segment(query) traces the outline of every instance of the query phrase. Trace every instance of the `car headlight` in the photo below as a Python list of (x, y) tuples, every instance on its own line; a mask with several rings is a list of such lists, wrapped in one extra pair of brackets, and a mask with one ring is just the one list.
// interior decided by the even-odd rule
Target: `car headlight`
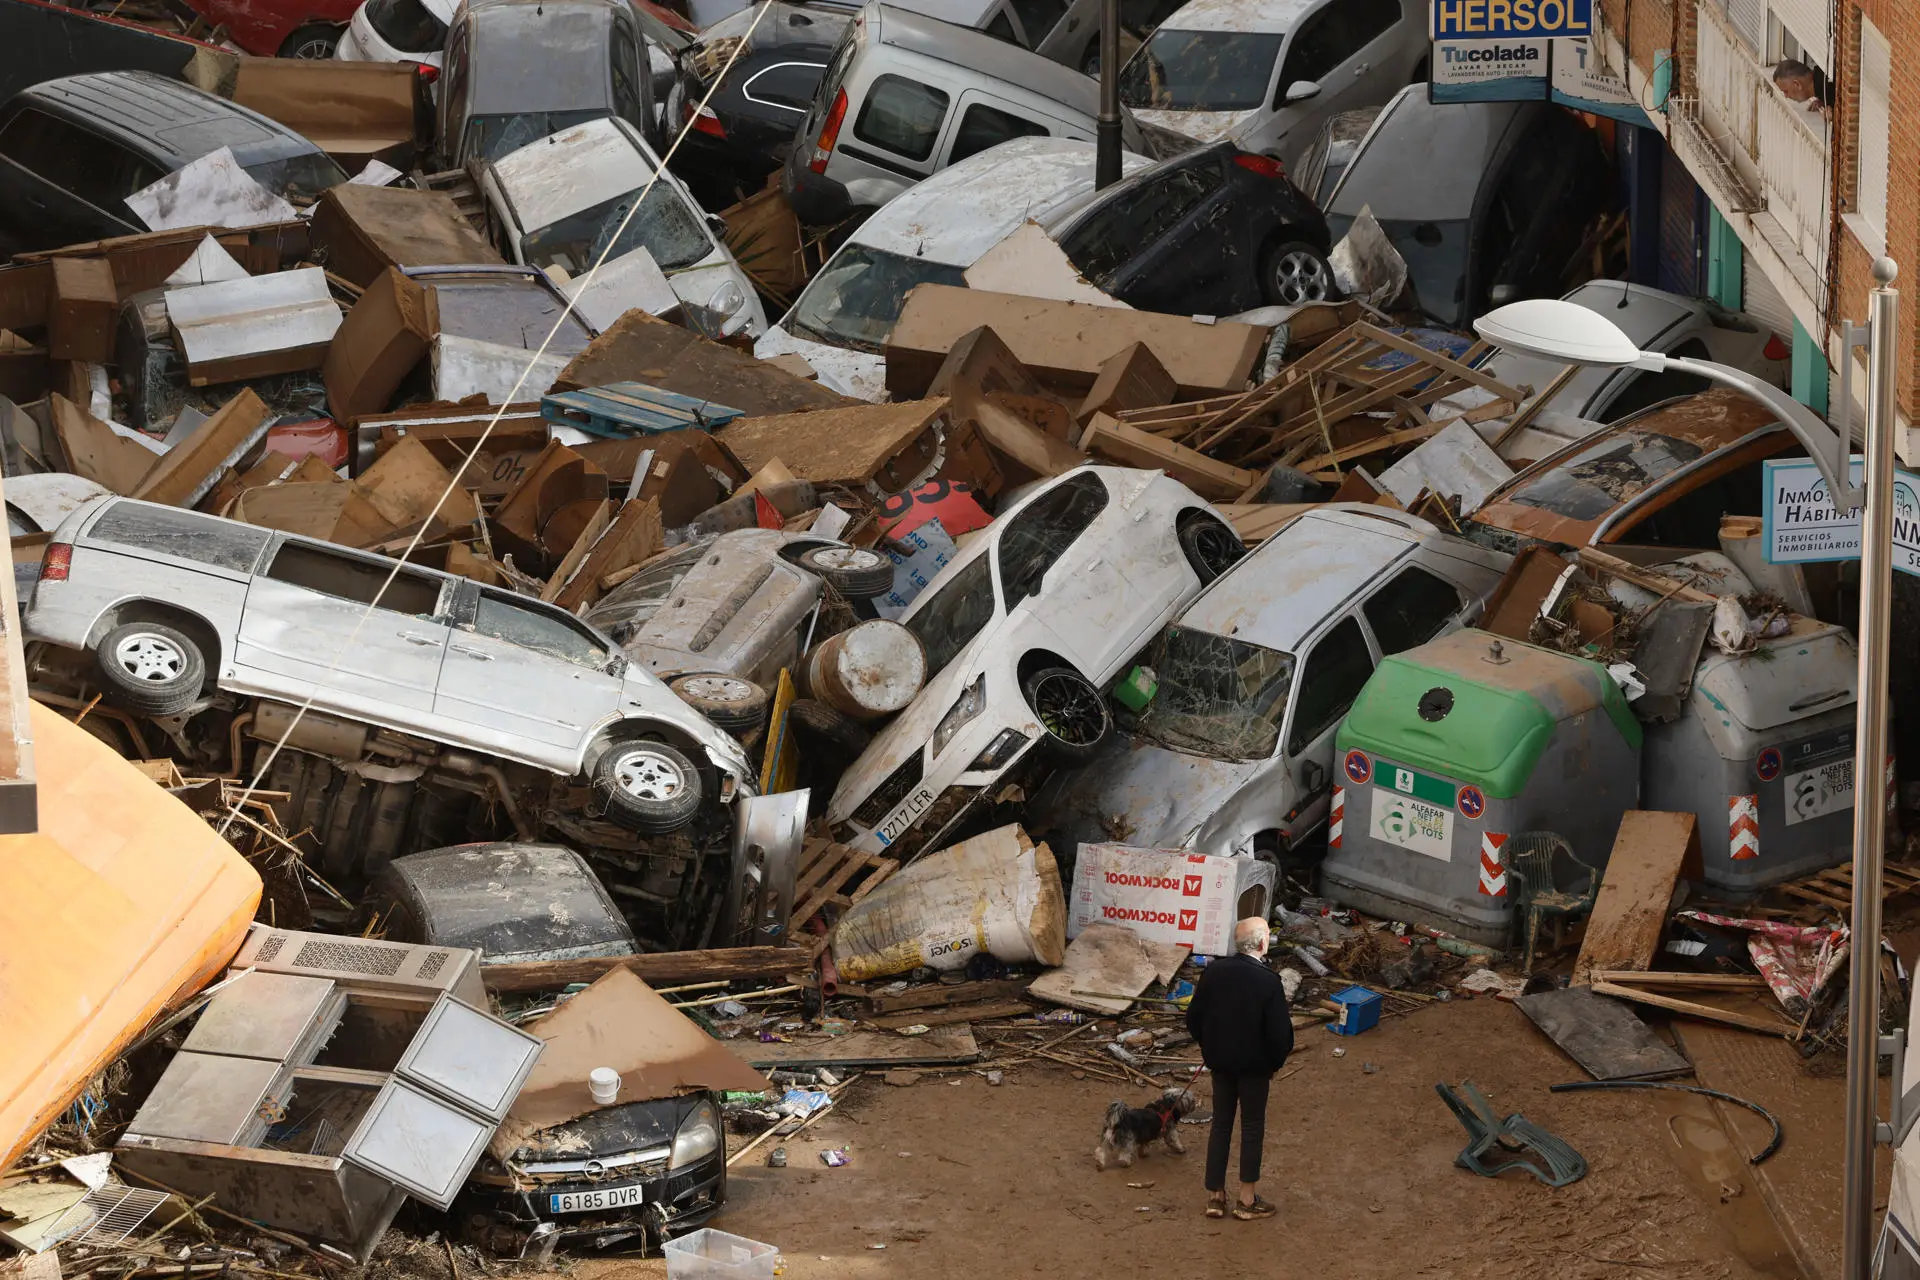
[(938, 724), (932, 739), (932, 758), (938, 759), (954, 735), (981, 713), (985, 706), (984, 673), (964, 689), (958, 700)]
[(714, 291), (707, 304), (708, 309), (722, 317), (731, 317), (746, 307), (746, 297), (736, 281), (726, 278)]
[(680, 1125), (673, 1140), (669, 1169), (676, 1170), (705, 1158), (716, 1150), (720, 1143), (719, 1115), (710, 1100), (702, 1100)]
[(1027, 742), (1026, 736), (1017, 730), (1009, 728), (1002, 731), (975, 759), (969, 767), (968, 772), (997, 769), (1012, 759)]

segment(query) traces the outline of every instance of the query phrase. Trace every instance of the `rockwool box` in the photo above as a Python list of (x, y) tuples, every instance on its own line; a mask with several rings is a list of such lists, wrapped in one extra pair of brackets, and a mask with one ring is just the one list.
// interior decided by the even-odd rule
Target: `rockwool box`
[(1250, 857), (1210, 857), (1179, 850), (1143, 848), (1112, 844), (1080, 844), (1068, 912), (1068, 938), (1076, 937), (1089, 923), (1104, 922), (1123, 924), (1148, 941), (1188, 946), (1197, 954), (1218, 956), (1231, 953), (1234, 922), (1243, 917), (1268, 915), (1275, 885), (1275, 866)]

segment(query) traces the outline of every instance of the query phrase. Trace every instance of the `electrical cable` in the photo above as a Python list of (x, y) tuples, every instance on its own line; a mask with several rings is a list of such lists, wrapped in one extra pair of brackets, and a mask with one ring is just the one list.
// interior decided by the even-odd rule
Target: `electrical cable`
[(1775, 1154), (1784, 1141), (1784, 1131), (1779, 1121), (1767, 1110), (1755, 1103), (1727, 1093), (1703, 1087), (1652, 1081), (1579, 1081), (1550, 1085), (1549, 1092), (1558, 1093), (1621, 1089), (1651, 1089), (1683, 1092), (1708, 1097), (1743, 1107), (1766, 1119), (1772, 1127), (1772, 1138), (1764, 1149), (1748, 1161), (1750, 1165), (1757, 1166)]

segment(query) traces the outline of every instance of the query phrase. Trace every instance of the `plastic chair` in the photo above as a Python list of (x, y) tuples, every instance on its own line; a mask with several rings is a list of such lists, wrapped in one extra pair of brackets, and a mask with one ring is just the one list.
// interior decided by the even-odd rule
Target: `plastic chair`
[[(1524, 922), (1525, 943), (1524, 970), (1531, 974), (1540, 922), (1545, 918), (1553, 922), (1555, 947), (1562, 945), (1565, 921), (1591, 912), (1601, 879), (1597, 871), (1575, 856), (1567, 841), (1553, 832), (1524, 832), (1513, 835), (1505, 844), (1506, 868), (1515, 926)], [(1584, 886), (1568, 889), (1569, 881), (1577, 881), (1584, 875)]]
[[(1460, 1087), (1465, 1097), (1458, 1096), (1443, 1082), (1434, 1087), (1469, 1134), (1469, 1143), (1456, 1158), (1456, 1164), (1484, 1177), (1496, 1177), (1509, 1169), (1521, 1168), (1549, 1187), (1562, 1187), (1582, 1178), (1589, 1168), (1584, 1158), (1567, 1143), (1515, 1113), (1498, 1119), (1486, 1098), (1470, 1080), (1463, 1080)], [(1528, 1153), (1538, 1154), (1546, 1167), (1527, 1157)]]

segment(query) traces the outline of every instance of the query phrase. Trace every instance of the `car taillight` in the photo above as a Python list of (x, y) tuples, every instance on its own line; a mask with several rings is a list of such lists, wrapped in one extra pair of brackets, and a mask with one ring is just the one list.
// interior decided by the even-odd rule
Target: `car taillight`
[(436, 82), (440, 74), (440, 68), (431, 64), (421, 63), (415, 63), (415, 72), (421, 83), (432, 84)]
[(1238, 153), (1233, 158), (1233, 162), (1238, 166), (1266, 178), (1277, 179), (1285, 176), (1284, 167), (1280, 161), (1268, 156), (1250, 153)]
[(824, 174), (847, 109), (848, 101), (845, 90), (841, 89), (837, 93), (822, 124), (809, 168), (816, 174)]
[(72, 551), (72, 544), (52, 543), (46, 547), (39, 574), (39, 581), (64, 581), (68, 579), (71, 565)]
[(1776, 334), (1770, 336), (1768, 341), (1763, 351), (1764, 358), (1771, 361), (1787, 360), (1792, 354), (1791, 347)]
[(694, 130), (724, 140), (728, 136), (718, 115), (710, 107), (698, 106), (690, 102), (685, 105), (684, 114)]

